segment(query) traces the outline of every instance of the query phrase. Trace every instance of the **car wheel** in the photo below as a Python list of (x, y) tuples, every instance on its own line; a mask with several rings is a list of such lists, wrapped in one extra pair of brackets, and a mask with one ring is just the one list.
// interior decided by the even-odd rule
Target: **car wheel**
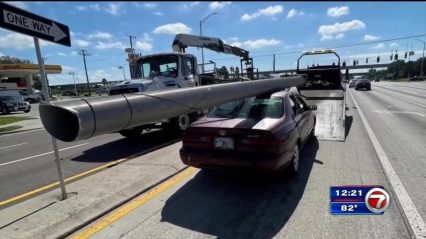
[(30, 110), (26, 110), (23, 112), (28, 113), (30, 112)]
[(299, 146), (296, 144), (293, 150), (293, 158), (289, 166), (289, 168), (290, 176), (294, 177), (297, 173), (299, 168), (299, 158), (300, 160), (299, 153)]
[(137, 138), (141, 136), (143, 131), (143, 128), (141, 127), (137, 127), (137, 128), (122, 130), (118, 132), (123, 136), (127, 138)]
[(367, 88), (368, 91), (372, 90), (370, 89), (372, 88)]

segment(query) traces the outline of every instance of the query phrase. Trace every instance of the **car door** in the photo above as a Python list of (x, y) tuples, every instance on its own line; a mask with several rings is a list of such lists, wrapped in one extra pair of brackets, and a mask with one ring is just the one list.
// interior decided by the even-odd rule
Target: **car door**
[(303, 141), (306, 137), (307, 125), (307, 118), (303, 108), (301, 104), (295, 96), (294, 94), (293, 94), (289, 96), (291, 107), (292, 105), (293, 113), (294, 117), (293, 117), (299, 130), (299, 133)]
[(303, 107), (304, 114), (303, 112), (303, 114), (306, 119), (306, 135), (304, 136), (308, 136), (314, 126), (314, 120), (313, 113), (309, 108), (307, 104), (300, 95), (295, 95), (297, 99)]

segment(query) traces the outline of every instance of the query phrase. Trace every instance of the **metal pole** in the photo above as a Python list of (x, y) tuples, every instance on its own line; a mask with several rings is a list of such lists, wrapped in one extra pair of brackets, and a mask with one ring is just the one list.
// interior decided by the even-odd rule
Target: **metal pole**
[[(204, 58), (203, 47), (201, 47), (202, 55), (202, 71), (203, 75), (205, 73), (204, 64)], [(199, 21), (200, 32), (200, 36), (202, 36), (202, 20)]]
[(77, 77), (77, 84), (79, 85), (78, 89), (79, 87), (79, 94), (81, 94), (81, 87), (79, 83), (79, 80), (78, 73), (76, 73)]
[(126, 80), (125, 71), (123, 66), (122, 68), (123, 72), (124, 80)]
[(273, 54), (273, 71), (275, 74), (275, 54)]
[[(45, 100), (47, 104), (50, 104), (50, 99), (47, 87), (47, 83), (46, 78), (43, 61), (42, 59), (40, 47), (38, 38), (34, 37), (34, 41), (36, 52), (38, 62), (42, 81), (41, 80), (42, 85), (43, 93)], [(62, 169), (61, 163), (60, 161), (58, 148), (56, 140), (52, 135), (51, 137), (55, 156), (55, 160), (58, 172), (59, 179), (62, 195), (62, 200), (63, 200), (67, 199), (67, 195), (65, 185)]]
[(86, 77), (88, 90), (89, 92), (89, 97), (91, 96), (91, 92), (90, 87), (89, 79), (87, 71), (86, 61), (85, 58), (86, 54), (85, 50), (82, 50), (82, 52), (84, 63)]

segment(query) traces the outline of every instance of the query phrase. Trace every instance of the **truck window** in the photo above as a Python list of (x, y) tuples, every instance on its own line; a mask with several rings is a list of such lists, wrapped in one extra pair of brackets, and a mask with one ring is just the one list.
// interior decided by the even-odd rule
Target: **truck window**
[(183, 57), (182, 59), (183, 75), (185, 76), (189, 76), (187, 75), (193, 74), (193, 75), (195, 74), (193, 64), (192, 58), (188, 57)]
[(140, 77), (147, 78), (150, 76), (150, 73), (154, 73), (156, 76), (177, 77), (178, 67), (178, 60), (177, 56), (173, 55), (158, 55), (160, 56), (155, 56), (143, 58), (138, 61), (138, 69), (136, 73), (136, 78)]

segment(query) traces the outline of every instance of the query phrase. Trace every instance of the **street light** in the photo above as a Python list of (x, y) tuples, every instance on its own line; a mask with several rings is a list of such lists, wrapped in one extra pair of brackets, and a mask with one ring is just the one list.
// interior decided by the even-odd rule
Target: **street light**
[(75, 77), (75, 72), (69, 72), (68, 74), (73, 76), (74, 83), (75, 89), (75, 93), (77, 96), (77, 91)]
[[(212, 13), (207, 16), (199, 21), (200, 32), (200, 36), (202, 36), (202, 24), (205, 23), (208, 18), (213, 15), (218, 14), (218, 12), (213, 12), (215, 13)], [(201, 47), (202, 53), (202, 73), (204, 73), (204, 60), (203, 47)]]
[(123, 75), (125, 81), (126, 79), (124, 68), (123, 66), (118, 66), (118, 69), (122, 69), (123, 71)]
[(425, 55), (426, 42), (422, 40), (418, 39), (414, 39), (414, 40), (418, 40), (418, 41), (422, 42), (424, 47), (423, 48), (423, 54), (421, 64), (421, 74), (419, 75), (423, 76), (424, 75), (423, 72), (423, 66)]

